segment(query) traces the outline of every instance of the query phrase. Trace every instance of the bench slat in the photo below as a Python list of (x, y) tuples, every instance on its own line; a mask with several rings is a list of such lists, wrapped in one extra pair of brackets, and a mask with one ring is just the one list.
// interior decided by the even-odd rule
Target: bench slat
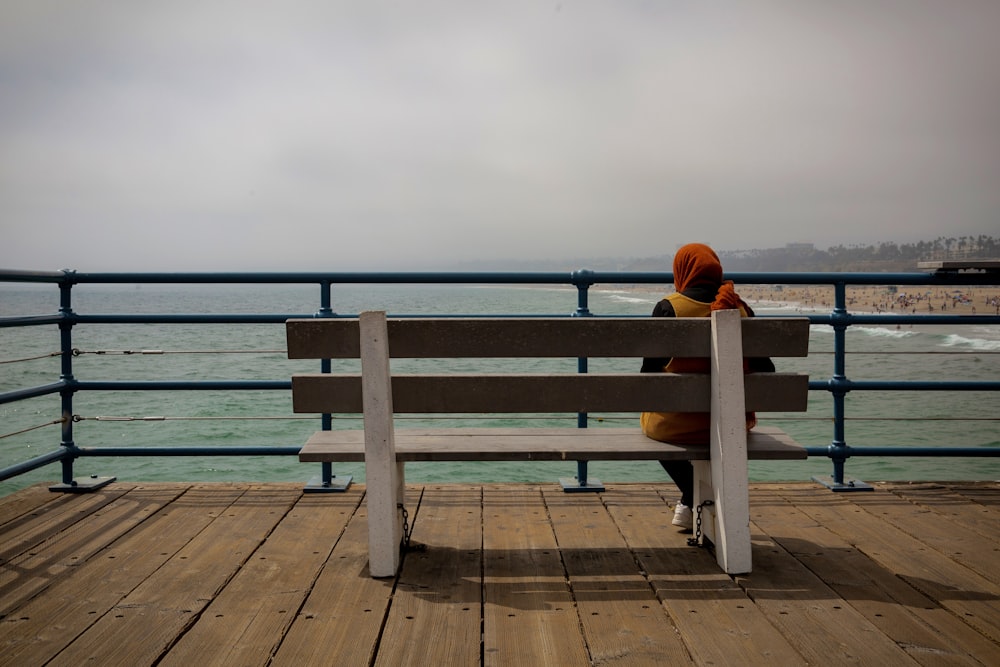
[[(709, 318), (639, 318), (425, 319), (387, 319), (391, 357), (395, 358), (626, 357), (708, 357), (710, 353), (709, 333), (711, 324)], [(290, 319), (286, 324), (289, 359), (346, 359), (359, 357), (359, 336), (358, 319)], [(778, 357), (807, 356), (808, 322), (801, 318), (747, 318), (742, 322), (744, 354), (749, 357)]]
[[(401, 429), (395, 431), (396, 458), (400, 461), (444, 461), (611, 460), (708, 460), (709, 452), (707, 446), (679, 445), (658, 442), (645, 437), (637, 427), (627, 428), (513, 428), (509, 429), (487, 428)], [(360, 430), (317, 431), (300, 451), (300, 462), (364, 462), (364, 432)], [(778, 428), (757, 427), (748, 434), (748, 458), (756, 460), (793, 460), (806, 458), (806, 451)]]
[[(709, 376), (704, 374), (635, 373), (631, 374), (572, 374), (550, 375), (508, 374), (474, 375), (393, 375), (392, 380), (392, 399), (395, 413), (500, 413), (681, 411), (686, 412), (708, 412), (710, 403)], [(296, 413), (357, 413), (363, 411), (360, 376), (336, 374), (301, 374), (292, 377), (293, 408)], [(755, 373), (745, 376), (745, 390), (748, 410), (765, 412), (782, 411), (802, 411), (806, 409), (808, 376), (801, 374), (778, 373)]]

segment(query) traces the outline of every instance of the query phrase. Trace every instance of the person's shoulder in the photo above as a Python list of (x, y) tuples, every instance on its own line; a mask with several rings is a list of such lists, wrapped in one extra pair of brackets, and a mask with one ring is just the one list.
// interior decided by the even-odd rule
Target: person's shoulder
[(654, 307), (652, 314), (653, 317), (675, 317), (675, 310), (668, 296), (659, 301)]

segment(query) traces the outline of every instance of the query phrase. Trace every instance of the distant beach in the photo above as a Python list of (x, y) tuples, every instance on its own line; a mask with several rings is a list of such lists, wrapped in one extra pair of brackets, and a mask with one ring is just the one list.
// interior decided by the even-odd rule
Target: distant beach
[[(911, 286), (876, 286), (846, 287), (847, 309), (852, 312), (870, 313), (976, 315), (1000, 315), (1000, 286), (957, 286), (945, 288), (915, 285)], [(832, 310), (834, 301), (834, 287), (827, 285), (760, 285), (736, 284), (737, 291), (743, 299), (752, 305), (770, 305), (814, 311)], [(673, 292), (673, 286), (634, 285), (629, 291), (661, 297)]]
[[(846, 287), (847, 309), (852, 312), (914, 314), (1000, 315), (1000, 287), (979, 287), (957, 286), (948, 288), (916, 286), (882, 286)], [(788, 305), (797, 305), (810, 310), (825, 310), (833, 307), (834, 291), (832, 286), (821, 285), (783, 286), (759, 285), (738, 285), (737, 290), (746, 301), (753, 303), (779, 302)]]

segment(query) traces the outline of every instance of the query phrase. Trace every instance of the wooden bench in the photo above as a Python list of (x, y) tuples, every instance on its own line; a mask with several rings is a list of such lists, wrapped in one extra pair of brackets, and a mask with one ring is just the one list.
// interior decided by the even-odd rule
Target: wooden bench
[[(718, 564), (728, 573), (745, 573), (751, 570), (747, 459), (804, 459), (807, 453), (779, 429), (759, 427), (746, 434), (745, 411), (805, 411), (809, 377), (790, 373), (744, 373), (743, 357), (806, 356), (808, 347), (808, 321), (803, 318), (740, 318), (737, 311), (718, 311), (710, 318), (477, 318), (387, 319), (383, 312), (365, 312), (356, 319), (303, 319), (287, 321), (288, 356), (292, 359), (361, 359), (361, 373), (298, 374), (291, 378), (295, 413), (363, 413), (363, 430), (322, 430), (311, 437), (299, 454), (302, 462), (365, 461), (369, 538), (369, 569), (372, 577), (393, 576), (399, 568), (402, 527), (404, 464), (408, 461), (641, 460), (689, 459), (695, 464), (695, 506), (711, 500), (702, 513), (702, 534), (715, 545)], [(710, 447), (667, 444), (646, 438), (638, 428), (469, 428), (395, 429), (393, 413), (556, 413), (631, 412), (645, 411), (711, 412), (712, 434)], [(635, 358), (634, 373), (476, 373), (472, 374), (390, 373), (390, 358)], [(710, 357), (711, 374), (638, 373), (641, 357)]]

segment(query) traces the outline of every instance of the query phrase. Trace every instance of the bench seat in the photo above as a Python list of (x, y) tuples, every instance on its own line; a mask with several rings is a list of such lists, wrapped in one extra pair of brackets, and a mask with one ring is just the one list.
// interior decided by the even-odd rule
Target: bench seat
[[(745, 358), (808, 355), (808, 319), (741, 318), (737, 310), (714, 311), (710, 318), (388, 319), (384, 312), (364, 312), (356, 319), (288, 320), (288, 358), (323, 360), (323, 372), (292, 376), (293, 411), (326, 415), (325, 428), (311, 437), (299, 454), (304, 462), (364, 461), (369, 533), (369, 573), (378, 578), (397, 574), (403, 537), (405, 463), (416, 461), (495, 461), (692, 460), (695, 504), (703, 540), (716, 545), (716, 560), (725, 573), (751, 572), (751, 552), (747, 460), (805, 459), (806, 452), (778, 429), (762, 427), (746, 433), (746, 412), (806, 411), (809, 377), (794, 373), (746, 373)], [(455, 415), (576, 414), (635, 414), (636, 425), (628, 428), (395, 428), (396, 415), (431, 415), (454, 424)], [(638, 427), (638, 412), (708, 412), (710, 441), (707, 446), (664, 444), (645, 437)], [(528, 373), (517, 373), (518, 364), (510, 363), (510, 372), (400, 373), (390, 365), (390, 359), (420, 359), (424, 368), (437, 369), (434, 359), (548, 359)], [(643, 357), (707, 358), (709, 373), (638, 373), (633, 370), (601, 374), (585, 372), (590, 358), (630, 358), (633, 369)], [(364, 430), (331, 430), (333, 415), (361, 414)], [(334, 359), (360, 359), (361, 373), (332, 373)], [(571, 359), (582, 372), (566, 373), (564, 362)], [(580, 474), (576, 490), (590, 490)], [(467, 369), (480, 364), (459, 364)]]
[[(709, 460), (709, 446), (668, 444), (651, 440), (637, 428), (452, 428), (430, 429), (404, 428), (395, 430), (395, 460), (402, 462), (431, 461), (578, 461), (615, 460)], [(310, 437), (298, 455), (301, 462), (365, 462), (364, 430), (334, 430), (317, 432)], [(759, 426), (747, 434), (747, 458), (751, 460), (793, 460), (806, 458), (806, 450), (780, 429)]]

